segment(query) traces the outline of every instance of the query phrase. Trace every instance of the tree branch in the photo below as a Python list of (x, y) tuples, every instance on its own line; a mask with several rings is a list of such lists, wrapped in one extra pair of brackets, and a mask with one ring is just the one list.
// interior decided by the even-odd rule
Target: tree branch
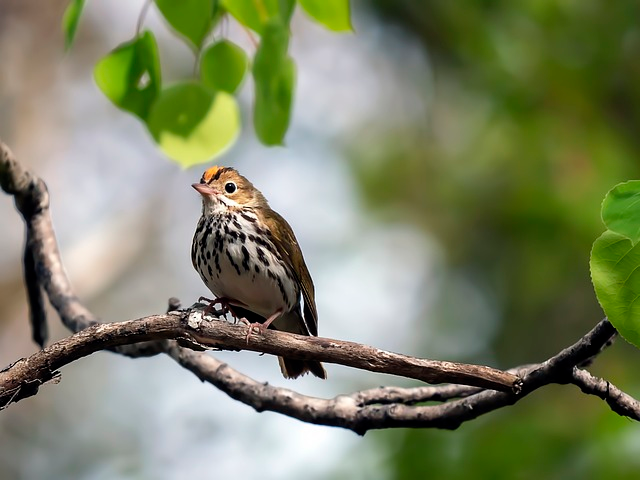
[[(59, 367), (102, 349), (134, 357), (165, 353), (198, 377), (258, 411), (270, 410), (312, 423), (347, 428), (361, 434), (371, 429), (399, 427), (432, 427), (452, 429), (483, 414), (514, 403), (542, 386), (552, 383), (575, 384), (585, 393), (597, 396), (607, 402), (614, 412), (640, 420), (640, 403), (604, 380), (598, 379), (578, 367), (585, 365), (609, 345), (616, 332), (606, 318), (579, 341), (543, 363), (519, 367), (505, 372), (486, 367), (412, 358), (349, 342), (300, 336), (268, 330), (265, 335), (253, 335), (246, 343), (246, 328), (220, 321), (203, 321), (200, 310), (176, 311), (180, 304), (174, 299), (170, 299), (170, 313), (110, 324), (102, 324), (77, 298), (64, 271), (49, 213), (49, 198), (45, 183), (16, 161), (8, 147), (0, 141), (0, 187), (12, 196), (27, 225), (25, 253), (25, 282), (27, 287), (34, 335), (37, 342), (46, 342), (46, 320), (42, 306), (43, 289), (64, 324), (75, 334), (7, 367), (0, 372), (0, 408), (36, 393), (41, 384), (59, 379)], [(325, 399), (310, 397), (255, 381), (207, 354), (192, 350), (206, 348), (239, 350), (244, 349), (279, 355), (337, 363), (372, 371), (395, 374), (433, 383), (456, 382), (452, 385), (407, 388), (383, 387)], [(427, 401), (446, 402), (438, 405), (418, 405)]]
[[(116, 323), (94, 325), (57, 342), (25, 359), (20, 360), (0, 372), (0, 409), (9, 404), (36, 393), (38, 386), (55, 378), (59, 368), (80, 358), (104, 349), (153, 340), (177, 339), (181, 342), (197, 348), (211, 348), (227, 350), (248, 350), (275, 355), (282, 355), (305, 360), (314, 360), (347, 365), (366, 370), (403, 376), (433, 383), (455, 382), (508, 391), (516, 391), (519, 386), (519, 378), (515, 375), (486, 367), (439, 361), (418, 359), (348, 342), (323, 338), (313, 338), (282, 332), (267, 330), (264, 335), (256, 335), (247, 340), (245, 326), (230, 324), (224, 321), (203, 320), (201, 310), (187, 310)], [(166, 344), (162, 344), (166, 352)]]
[[(510, 371), (521, 375), (522, 389), (520, 394), (478, 389), (474, 387), (451, 385), (410, 388), (379, 388), (336, 397), (328, 400), (304, 396), (286, 389), (269, 386), (248, 378), (211, 356), (200, 358), (197, 353), (185, 349), (175, 350), (170, 347), (168, 354), (195, 373), (203, 381), (210, 382), (233, 398), (249, 405), (259, 412), (266, 410), (278, 412), (309, 423), (347, 428), (359, 434), (363, 434), (372, 429), (407, 427), (455, 429), (465, 422), (492, 411), (515, 403), (537, 389), (552, 383), (572, 383), (572, 369), (567, 370), (567, 355), (572, 354), (576, 364), (590, 357), (597, 342), (607, 342), (614, 330), (610, 323), (605, 319), (576, 343), (543, 363), (515, 368)], [(438, 405), (412, 406), (418, 403), (432, 401), (443, 401), (459, 397), (463, 398)], [(625, 415), (634, 419), (640, 418), (640, 407), (626, 410)], [(617, 403), (617, 396), (607, 396), (606, 401)]]
[(609, 382), (603, 379), (595, 377), (585, 370), (574, 367), (571, 373), (571, 382), (580, 388), (584, 393), (596, 396), (607, 402), (612, 410), (622, 416), (626, 416), (635, 420), (640, 421), (640, 402), (624, 392)]

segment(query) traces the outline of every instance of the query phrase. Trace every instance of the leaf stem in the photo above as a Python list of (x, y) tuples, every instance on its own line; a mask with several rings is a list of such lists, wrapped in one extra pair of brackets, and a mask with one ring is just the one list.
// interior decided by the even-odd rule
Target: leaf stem
[(144, 4), (138, 17), (137, 23), (136, 26), (136, 35), (134, 36), (138, 37), (140, 34), (141, 29), (147, 14), (149, 8), (152, 2), (152, 0), (146, 0)]

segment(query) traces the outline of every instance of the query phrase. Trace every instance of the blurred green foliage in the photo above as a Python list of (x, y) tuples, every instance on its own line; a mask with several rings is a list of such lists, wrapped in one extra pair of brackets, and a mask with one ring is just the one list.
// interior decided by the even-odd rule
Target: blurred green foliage
[[(422, 122), (377, 126), (376, 135), (362, 135), (368, 141), (350, 145), (353, 171), (366, 204), (382, 220), (411, 223), (436, 236), (445, 249), (449, 271), (460, 272), (494, 304), (498, 324), (489, 344), (463, 360), (488, 361), (502, 367), (543, 360), (581, 336), (603, 316), (590, 281), (588, 260), (593, 241), (603, 232), (599, 206), (606, 192), (617, 183), (640, 176), (640, 3), (628, 0), (615, 2), (530, 0), (521, 2), (502, 0), (470, 2), (403, 0), (376, 0), (373, 5), (381, 21), (395, 24), (423, 44), (433, 75), (433, 89), (423, 88), (430, 101), (429, 117)], [(375, 434), (390, 460), (395, 478), (632, 478), (637, 475), (638, 457), (630, 446), (638, 443), (637, 426), (617, 417), (600, 401), (586, 397), (568, 386), (536, 393), (524, 402), (451, 432), (405, 430)], [(596, 362), (593, 370), (633, 394), (640, 392), (640, 380), (635, 367), (640, 355), (621, 340)], [(444, 294), (435, 321), (443, 329), (452, 324), (472, 325), (475, 318), (452, 318), (450, 305), (462, 300)], [(425, 320), (418, 318), (415, 332)]]
[(62, 27), (65, 39), (65, 49), (68, 50), (71, 46), (74, 40), (78, 24), (84, 5), (84, 0), (71, 0), (64, 12), (62, 20)]

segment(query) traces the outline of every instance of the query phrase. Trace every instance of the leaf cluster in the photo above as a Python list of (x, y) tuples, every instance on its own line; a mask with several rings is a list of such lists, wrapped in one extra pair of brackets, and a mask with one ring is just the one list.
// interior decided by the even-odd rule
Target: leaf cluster
[[(254, 82), (253, 122), (258, 139), (266, 146), (282, 145), (291, 119), (296, 77), (295, 63), (289, 54), (290, 22), (297, 3), (315, 21), (334, 31), (351, 31), (349, 0), (224, 0), (154, 0), (155, 6), (178, 37), (193, 49), (196, 60), (195, 76), (169, 85), (163, 84), (157, 43), (152, 30), (137, 31), (134, 37), (118, 46), (98, 61), (94, 71), (95, 81), (102, 92), (117, 107), (138, 117), (146, 126), (157, 144), (166, 155), (184, 167), (206, 162), (226, 151), (238, 137), (241, 126), (237, 95), (247, 75), (252, 74)], [(216, 29), (228, 16), (245, 28), (257, 48), (253, 57), (238, 45), (216, 34)], [(71, 47), (84, 5), (84, 0), (73, 0), (69, 4), (63, 18), (66, 49)], [(146, 4), (141, 13), (141, 21), (146, 11)]]

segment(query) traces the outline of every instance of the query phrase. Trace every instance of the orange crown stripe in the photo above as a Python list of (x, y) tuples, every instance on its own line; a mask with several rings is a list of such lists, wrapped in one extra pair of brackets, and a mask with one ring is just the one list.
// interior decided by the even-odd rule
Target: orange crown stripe
[(203, 178), (207, 183), (211, 181), (211, 179), (215, 176), (217, 172), (223, 168), (224, 167), (214, 166), (205, 171), (203, 175)]

